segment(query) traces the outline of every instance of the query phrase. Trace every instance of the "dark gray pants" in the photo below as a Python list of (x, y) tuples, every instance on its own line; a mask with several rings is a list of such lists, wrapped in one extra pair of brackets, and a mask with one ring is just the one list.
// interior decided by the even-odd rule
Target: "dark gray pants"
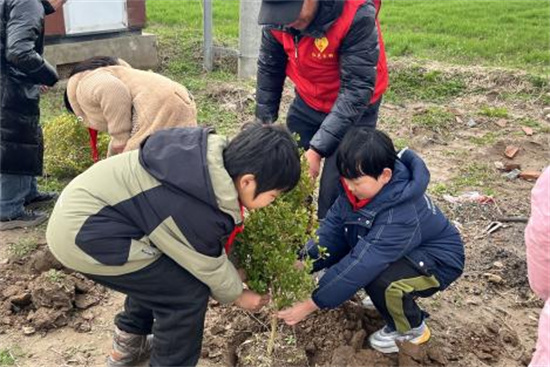
[(153, 350), (150, 361), (150, 366), (195, 366), (200, 356), (203, 334), (205, 314), (210, 293), (209, 288), (167, 256), (162, 256), (157, 261), (143, 269), (133, 273), (117, 276), (108, 276), (86, 275), (91, 279), (98, 283), (127, 295), (123, 311), (116, 316), (115, 323), (118, 328), (129, 333), (143, 335), (154, 334)]
[[(299, 95), (297, 95), (289, 109), (287, 117), (287, 125), (290, 130), (300, 136), (300, 146), (305, 149), (309, 149), (309, 144), (311, 140), (328, 114), (317, 111), (308, 106)], [(318, 216), (319, 220), (323, 219), (327, 212), (343, 189), (340, 183), (340, 177), (336, 165), (336, 153), (330, 156), (325, 158), (324, 166), (320, 181), (318, 209)], [(366, 106), (354, 124), (356, 126), (365, 126), (375, 128), (377, 123), (379, 108), (381, 103), (381, 99), (372, 105)]]

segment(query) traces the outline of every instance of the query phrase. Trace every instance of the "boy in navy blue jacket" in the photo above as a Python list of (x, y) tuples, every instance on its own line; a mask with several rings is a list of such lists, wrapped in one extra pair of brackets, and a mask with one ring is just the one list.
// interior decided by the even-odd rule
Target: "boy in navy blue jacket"
[[(364, 288), (388, 325), (368, 337), (371, 347), (384, 353), (398, 352), (396, 341), (405, 339), (418, 345), (427, 342), (431, 334), (424, 321), (427, 315), (415, 302), (416, 297), (428, 297), (446, 288), (462, 274), (465, 259), (463, 243), (457, 230), (425, 193), (430, 179), (429, 171), (421, 158), (408, 149), (397, 155), (391, 139), (381, 131), (364, 128), (356, 128), (349, 131), (338, 148), (337, 163), (345, 191), (334, 203), (318, 231), (319, 243), (309, 243), (306, 247), (310, 256), (317, 260), (314, 265), (314, 272), (327, 268), (311, 298), (277, 314), (289, 325), (296, 324), (317, 309), (335, 308), (353, 296), (359, 289)], [(320, 259), (317, 246), (325, 247), (330, 255)]]

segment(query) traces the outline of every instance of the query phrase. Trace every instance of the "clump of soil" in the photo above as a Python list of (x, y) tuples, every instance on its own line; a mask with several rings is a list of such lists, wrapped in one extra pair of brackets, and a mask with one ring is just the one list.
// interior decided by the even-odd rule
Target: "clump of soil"
[(24, 334), (29, 335), (39, 331), (45, 332), (50, 329), (59, 328), (70, 324), (76, 331), (85, 332), (91, 330), (89, 314), (82, 316), (78, 311), (85, 310), (98, 303), (105, 296), (105, 289), (101, 286), (95, 284), (80, 274), (64, 270), (61, 264), (57, 262), (45, 246), (41, 246), (36, 250), (20, 259), (12, 260), (0, 266), (0, 333), (5, 332), (9, 329), (20, 329)]

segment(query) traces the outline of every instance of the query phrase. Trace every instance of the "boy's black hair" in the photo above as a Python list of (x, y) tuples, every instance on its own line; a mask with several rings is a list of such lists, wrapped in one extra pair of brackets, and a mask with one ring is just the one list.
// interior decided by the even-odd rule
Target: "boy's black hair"
[(392, 141), (387, 134), (379, 130), (363, 127), (354, 127), (348, 131), (338, 147), (337, 154), (337, 165), (340, 175), (348, 179), (354, 179), (366, 175), (377, 179), (383, 172), (384, 168), (394, 169), (395, 162), (398, 158)]
[(290, 191), (298, 184), (300, 177), (300, 158), (297, 143), (285, 126), (272, 124), (264, 125), (257, 123), (251, 123), (244, 126), (243, 130), (232, 140), (224, 151), (223, 155), (225, 168), (234, 180), (246, 174), (254, 174), (257, 185), (255, 195), (272, 190)]
[[(94, 70), (101, 67), (111, 66), (115, 65), (119, 65), (119, 61), (117, 57), (103, 56), (95, 56), (79, 63), (72, 69), (69, 75), (69, 78), (79, 73), (90, 70)], [(64, 103), (66, 108), (70, 113), (74, 114), (74, 110), (70, 104), (67, 92), (65, 89), (64, 96)]]

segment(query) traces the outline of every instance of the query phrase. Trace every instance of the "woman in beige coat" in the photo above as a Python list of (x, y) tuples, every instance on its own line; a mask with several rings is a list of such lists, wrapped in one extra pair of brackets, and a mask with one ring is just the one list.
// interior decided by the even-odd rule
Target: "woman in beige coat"
[(144, 71), (133, 68), (123, 60), (111, 57), (94, 57), (77, 65), (71, 73), (65, 95), (65, 104), (68, 110), (74, 113), (89, 128), (93, 138), (94, 130), (106, 132), (111, 136), (108, 156), (138, 148), (141, 142), (152, 133), (165, 128), (176, 127), (197, 126), (197, 112), (193, 98), (185, 87), (165, 77), (150, 71)]

